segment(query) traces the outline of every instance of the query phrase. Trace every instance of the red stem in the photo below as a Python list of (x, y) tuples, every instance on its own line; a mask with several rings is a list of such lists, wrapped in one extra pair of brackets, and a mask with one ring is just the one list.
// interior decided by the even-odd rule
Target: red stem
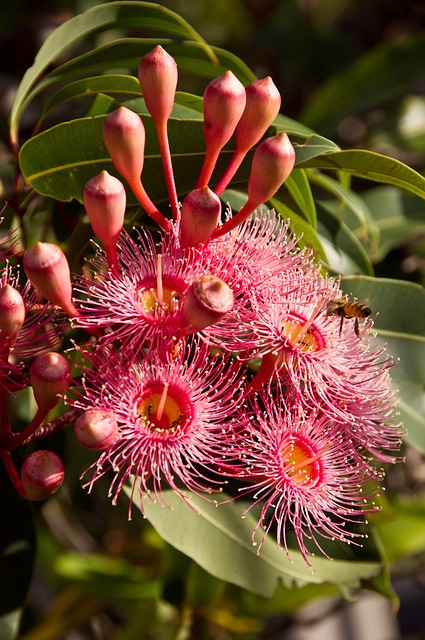
[(215, 229), (211, 236), (211, 240), (218, 238), (231, 231), (241, 224), (245, 220), (249, 217), (260, 203), (254, 202), (248, 198), (247, 202), (245, 204), (239, 212), (229, 220), (224, 223), (220, 226)]
[(138, 179), (128, 183), (138, 201), (145, 210), (155, 221), (162, 229), (168, 232), (171, 231), (172, 227), (171, 222), (163, 216), (161, 212), (157, 209), (152, 201), (147, 194), (141, 182)]
[(209, 182), (217, 161), (220, 152), (220, 148), (214, 149), (210, 147), (207, 147), (201, 172), (197, 182), (196, 189), (203, 188), (207, 186)]
[(236, 149), (233, 155), (225, 172), (215, 188), (214, 191), (219, 197), (226, 188), (238, 169), (242, 162), (247, 152), (245, 151), (239, 151)]
[(24, 498), (26, 498), (25, 491), (20, 477), (15, 467), (13, 460), (12, 455), (10, 451), (1, 451), (1, 457), (4, 464), (6, 470), (13, 485), (18, 493)]
[(159, 147), (167, 190), (170, 202), (170, 206), (173, 219), (177, 220), (179, 213), (179, 208), (177, 192), (175, 183), (168, 137), (167, 121), (156, 123), (157, 136), (158, 138)]

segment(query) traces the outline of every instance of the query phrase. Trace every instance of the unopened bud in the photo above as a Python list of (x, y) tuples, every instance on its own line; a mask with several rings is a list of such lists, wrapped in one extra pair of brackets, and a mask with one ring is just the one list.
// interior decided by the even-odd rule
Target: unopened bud
[(286, 133), (279, 133), (281, 134), (264, 139), (257, 148), (254, 154), (248, 184), (248, 196), (254, 205), (254, 208), (270, 199), (273, 196), (290, 174), (295, 164), (295, 151)]
[(71, 379), (71, 369), (69, 363), (61, 354), (53, 352), (49, 352), (36, 357), (30, 368), (30, 381), (33, 391), (35, 399), (39, 408), (47, 412), (57, 404), (69, 386)]
[(138, 76), (143, 95), (147, 108), (153, 119), (156, 125), (164, 124), (168, 119), (173, 107), (175, 93), (178, 77), (177, 65), (174, 59), (158, 44), (151, 52), (144, 56), (140, 62), (138, 70)]
[(259, 141), (276, 117), (279, 112), (281, 101), (280, 93), (270, 77), (268, 77), (254, 82), (246, 87), (246, 106), (236, 128), (236, 147), (239, 153), (246, 152)]
[(114, 443), (119, 434), (119, 429), (118, 424), (112, 413), (110, 413), (95, 409), (91, 409), (86, 411), (78, 417), (75, 423), (74, 433), (77, 440), (81, 445), (93, 450), (102, 450), (106, 449)]
[(185, 248), (207, 243), (212, 233), (219, 223), (221, 215), (221, 202), (218, 196), (211, 191), (207, 186), (188, 193), (183, 202), (181, 209), (181, 246)]
[(206, 274), (196, 280), (185, 293), (181, 303), (180, 327), (186, 333), (195, 333), (213, 324), (218, 322), (233, 308), (234, 300), (232, 291), (226, 283), (214, 275)]
[(196, 187), (201, 188), (207, 185), (214, 170), (220, 151), (231, 137), (244, 110), (246, 102), (245, 88), (232, 72), (228, 70), (221, 76), (211, 81), (206, 87), (203, 98), (204, 126), (204, 134), (206, 142), (206, 152), (201, 172)]
[(129, 183), (140, 178), (144, 162), (145, 136), (145, 131), (143, 123), (140, 117), (133, 111), (123, 106), (121, 106), (106, 117), (103, 126), (103, 139), (114, 165), (119, 172)]
[(69, 266), (65, 255), (61, 249), (56, 245), (44, 242), (37, 242), (34, 246), (25, 252), (23, 262), (25, 273), (35, 288), (39, 290), (44, 297), (52, 303), (60, 307), (71, 317), (75, 317), (80, 315), (71, 300), (72, 293), (72, 289)]
[(111, 175), (105, 170), (86, 183), (84, 191), (84, 205), (94, 232), (105, 246), (115, 245), (123, 228), (126, 205), (126, 193), (123, 185), (118, 179)]
[(54, 452), (47, 450), (40, 450), (34, 452), (27, 457), (24, 462), (21, 471), (21, 478), (26, 497), (30, 500), (37, 501), (44, 500), (57, 491), (63, 482), (64, 476), (64, 467), (62, 461)]
[(207, 145), (213, 145), (222, 148), (230, 139), (244, 111), (246, 100), (246, 93), (243, 85), (229, 69), (224, 74), (210, 82), (206, 88), (203, 97), (204, 127), (204, 132)]
[(23, 324), (25, 317), (25, 304), (20, 292), (9, 284), (0, 287), (0, 350), (4, 347), (11, 348), (16, 341)]

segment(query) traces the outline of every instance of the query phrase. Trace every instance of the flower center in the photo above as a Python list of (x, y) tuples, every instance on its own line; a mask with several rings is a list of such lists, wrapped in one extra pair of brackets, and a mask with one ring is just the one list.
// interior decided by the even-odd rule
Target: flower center
[(192, 418), (188, 399), (181, 391), (169, 387), (168, 383), (156, 383), (149, 386), (137, 400), (136, 409), (136, 413), (141, 422), (152, 432), (163, 433), (173, 432), (184, 427)]
[(321, 349), (324, 347), (324, 340), (320, 332), (312, 323), (308, 324), (303, 318), (287, 318), (282, 325), (282, 333), (287, 339), (290, 342), (291, 346), (296, 348), (300, 351), (306, 353), (311, 353)]
[(165, 278), (161, 280), (161, 286), (158, 286), (157, 282), (153, 280), (143, 283), (139, 288), (139, 300), (141, 304), (143, 312), (149, 317), (156, 316), (162, 316), (171, 313), (177, 313), (179, 302), (183, 290), (187, 286), (183, 283), (171, 278)]
[(306, 488), (314, 487), (319, 481), (321, 476), (321, 464), (320, 460), (321, 454), (317, 454), (308, 442), (299, 436), (292, 436), (290, 443), (285, 446), (281, 454), (285, 475), (294, 483)]

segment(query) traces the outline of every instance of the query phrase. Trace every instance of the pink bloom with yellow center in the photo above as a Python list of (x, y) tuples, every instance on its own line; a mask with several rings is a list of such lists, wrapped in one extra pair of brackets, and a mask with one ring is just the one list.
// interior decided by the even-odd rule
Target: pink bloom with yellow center
[(107, 352), (103, 355), (98, 351), (88, 356), (91, 366), (85, 373), (81, 395), (72, 403), (81, 408), (99, 410), (114, 416), (119, 426), (119, 434), (114, 443), (102, 453), (91, 469), (94, 475), (87, 485), (91, 489), (95, 481), (109, 471), (113, 474), (109, 492), (115, 504), (125, 482), (129, 481), (132, 486), (129, 513), (136, 493), (140, 493), (140, 506), (143, 511), (143, 500), (148, 497), (166, 505), (162, 489), (171, 488), (187, 501), (183, 488), (195, 493), (219, 491), (225, 481), (219, 474), (224, 458), (224, 447), (230, 446), (232, 418), (241, 402), (242, 377), (240, 368), (226, 357), (212, 356), (204, 343), (193, 340), (188, 349), (182, 349), (174, 361), (165, 362), (153, 353), (151, 359), (133, 360), (131, 365), (126, 361), (109, 358)]
[(290, 539), (293, 534), (306, 563), (308, 555), (314, 555), (309, 540), (327, 557), (320, 541), (324, 539), (337, 539), (351, 544), (363, 536), (352, 526), (363, 522), (363, 515), (376, 509), (371, 500), (377, 491), (377, 481), (382, 480), (382, 471), (373, 467), (367, 458), (360, 459), (342, 424), (335, 421), (317, 411), (307, 412), (299, 405), (293, 405), (283, 399), (279, 385), (276, 390), (264, 389), (257, 399), (253, 401), (251, 413), (245, 416), (245, 431), (239, 442), (241, 463), (246, 467), (240, 472), (240, 478), (246, 478), (251, 483), (240, 490), (244, 496), (253, 494), (254, 501), (247, 511), (257, 507), (261, 508), (259, 520), (251, 536), (255, 545), (257, 530), (264, 529), (258, 552), (270, 530), (276, 530), (277, 545), (284, 548), (290, 560)]

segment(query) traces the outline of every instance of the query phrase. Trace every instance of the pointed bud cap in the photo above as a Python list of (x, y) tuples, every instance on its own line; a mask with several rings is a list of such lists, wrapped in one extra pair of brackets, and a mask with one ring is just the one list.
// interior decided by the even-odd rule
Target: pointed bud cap
[(173, 107), (175, 93), (178, 77), (177, 65), (174, 59), (158, 44), (151, 52), (144, 56), (140, 62), (138, 70), (138, 77), (143, 95), (147, 108), (153, 119), (156, 125), (163, 125), (168, 119)]
[(64, 393), (68, 388), (71, 381), (71, 369), (69, 363), (61, 354), (53, 352), (49, 352), (36, 357), (30, 368), (30, 381), (33, 391), (35, 399), (39, 408), (47, 412), (59, 402)]
[(133, 111), (123, 106), (121, 106), (106, 117), (103, 126), (103, 139), (114, 165), (121, 175), (130, 183), (134, 180), (139, 180), (141, 175), (144, 163), (145, 135), (145, 129), (141, 118)]
[(296, 157), (294, 149), (286, 133), (281, 133), (277, 135), (267, 138), (261, 142), (254, 153), (251, 170), (248, 182), (248, 196), (254, 205), (254, 208), (260, 204), (265, 202), (273, 196), (290, 174), (294, 166)]
[(94, 232), (105, 246), (115, 245), (123, 228), (126, 205), (126, 193), (123, 185), (118, 179), (111, 175), (105, 170), (86, 183), (84, 191), (84, 205)]
[(274, 120), (279, 112), (281, 101), (280, 93), (270, 77), (255, 81), (246, 87), (246, 106), (241, 118), (236, 128), (236, 147), (238, 152), (242, 153), (247, 151), (258, 142), (267, 130)]
[(92, 450), (105, 450), (113, 444), (119, 435), (119, 429), (118, 424), (112, 413), (107, 412), (95, 409), (91, 409), (86, 411), (78, 417), (75, 423), (74, 433), (77, 440), (81, 445)]
[(56, 245), (44, 242), (37, 242), (34, 246), (25, 252), (23, 262), (25, 273), (33, 285), (47, 300), (63, 309), (71, 318), (79, 315), (77, 310), (71, 301), (72, 289), (69, 266), (65, 255), (61, 249)]
[(196, 280), (185, 293), (182, 300), (181, 305), (180, 325), (182, 330), (186, 333), (195, 333), (213, 324), (218, 322), (233, 308), (234, 300), (232, 291), (226, 283), (214, 275), (206, 274)]
[(57, 491), (63, 482), (64, 476), (64, 467), (62, 461), (54, 452), (47, 450), (40, 450), (34, 452), (27, 457), (24, 462), (21, 471), (21, 479), (26, 496), (29, 500), (38, 501), (44, 500)]
[(231, 137), (241, 117), (245, 107), (246, 101), (246, 93), (243, 85), (229, 69), (224, 74), (210, 82), (207, 86), (203, 96), (204, 130), (205, 137), (207, 144), (220, 149), (226, 144)]
[(181, 209), (181, 225), (180, 229), (181, 239), (181, 247), (185, 248), (207, 243), (212, 233), (219, 223), (221, 216), (221, 202), (218, 196), (211, 191), (207, 186), (188, 193), (183, 202)]
[(0, 287), (0, 349), (4, 347), (11, 348), (17, 339), (25, 318), (25, 304), (20, 292), (9, 284)]

